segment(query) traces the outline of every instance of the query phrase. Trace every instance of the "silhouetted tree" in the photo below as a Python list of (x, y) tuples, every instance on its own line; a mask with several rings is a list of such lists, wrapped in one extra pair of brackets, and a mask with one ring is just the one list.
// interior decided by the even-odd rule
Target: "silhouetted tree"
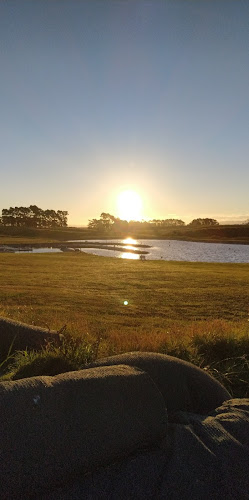
[(88, 228), (94, 230), (103, 230), (103, 225), (101, 220), (94, 218), (95, 219), (90, 219), (88, 223)]
[(58, 227), (63, 227), (67, 226), (67, 220), (68, 212), (59, 210), (60, 211), (48, 210), (43, 210), (35, 205), (31, 205), (30, 207), (11, 207), (8, 209), (3, 209), (2, 212), (2, 218), (1, 216), (2, 225), (6, 226), (23, 227), (47, 228)]
[(218, 221), (214, 219), (210, 218), (198, 218), (193, 220), (188, 224), (191, 226), (215, 226), (219, 225)]
[(88, 227), (91, 229), (96, 230), (100, 230), (105, 232), (109, 232), (111, 228), (115, 226), (115, 224), (120, 220), (115, 218), (115, 217), (108, 213), (102, 212), (100, 216), (100, 219), (93, 219), (89, 220)]
[(113, 225), (115, 221), (115, 217), (108, 213), (103, 213), (105, 212), (101, 213), (100, 218), (101, 221), (103, 226), (106, 231), (110, 230), (111, 226)]
[(179, 219), (166, 219), (162, 220), (152, 219), (154, 220), (150, 221), (151, 224), (156, 226), (157, 227), (177, 226), (184, 226), (185, 224), (185, 222)]
[(128, 221), (116, 218), (112, 215), (108, 213), (102, 212), (99, 219), (91, 219), (88, 224), (88, 228), (97, 231), (103, 231), (108, 232), (111, 230), (118, 232), (123, 231), (140, 229), (141, 228), (148, 228), (152, 226), (158, 227), (177, 226), (184, 226), (185, 222), (179, 219), (174, 219), (156, 220), (156, 219), (149, 221), (136, 221), (132, 220)]
[(119, 219), (120, 218), (115, 218), (115, 219), (114, 223), (112, 227), (114, 230), (118, 232), (123, 231), (127, 231), (129, 226), (129, 225), (128, 221)]

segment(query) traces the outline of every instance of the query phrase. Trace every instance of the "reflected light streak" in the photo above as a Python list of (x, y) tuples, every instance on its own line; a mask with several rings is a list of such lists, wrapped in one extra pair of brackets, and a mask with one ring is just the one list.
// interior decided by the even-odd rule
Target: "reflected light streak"
[(127, 238), (121, 241), (124, 243), (136, 244), (138, 243), (137, 240), (136, 240), (131, 237), (127, 237)]
[(126, 259), (137, 260), (139, 259), (139, 254), (130, 253), (128, 252), (124, 252), (126, 253), (122, 253), (120, 256), (120, 258)]

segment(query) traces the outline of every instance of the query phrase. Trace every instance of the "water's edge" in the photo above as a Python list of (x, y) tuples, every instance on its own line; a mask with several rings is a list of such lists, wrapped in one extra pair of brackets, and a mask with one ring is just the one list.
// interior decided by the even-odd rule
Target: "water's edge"
[(197, 262), (249, 263), (249, 245), (239, 244), (216, 243), (194, 242), (178, 240), (134, 240), (130, 237), (125, 240), (77, 240), (53, 243), (48, 243), (29, 245), (23, 245), (13, 244), (0, 246), (0, 253), (20, 253), (75, 252), (85, 252), (96, 255), (137, 260), (165, 260)]

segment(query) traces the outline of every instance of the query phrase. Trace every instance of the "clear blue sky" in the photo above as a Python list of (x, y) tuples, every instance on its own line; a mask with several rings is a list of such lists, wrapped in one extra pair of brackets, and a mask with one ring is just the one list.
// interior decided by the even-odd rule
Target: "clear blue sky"
[(143, 199), (143, 214), (145, 218), (179, 217), (186, 221), (199, 216), (210, 216), (223, 220), (244, 220), (249, 217), (249, 28), (249, 0), (42, 0), (2, 0), (0, 4), (0, 52), (1, 64), (0, 95), (0, 209), (14, 206), (35, 204), (43, 208), (69, 210), (69, 224), (85, 224), (89, 218), (98, 217), (103, 210), (116, 215), (116, 197), (124, 189), (134, 189)]

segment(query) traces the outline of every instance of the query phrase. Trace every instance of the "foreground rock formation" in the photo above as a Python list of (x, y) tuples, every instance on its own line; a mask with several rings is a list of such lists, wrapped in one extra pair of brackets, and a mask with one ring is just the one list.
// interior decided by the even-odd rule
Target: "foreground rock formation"
[(11, 346), (12, 346), (12, 351), (17, 350), (25, 350), (26, 348), (30, 349), (38, 350), (45, 346), (47, 342), (52, 342), (56, 344), (60, 344), (60, 339), (59, 334), (55, 331), (37, 327), (16, 321), (11, 320), (0, 316), (0, 341), (1, 345), (0, 360), (4, 360), (8, 353)]
[(229, 393), (217, 382), (201, 370), (188, 363), (163, 355), (136, 353), (109, 358), (98, 362), (91, 368), (50, 377), (45, 376), (0, 383), (0, 499), (86, 500), (149, 499), (205, 500), (216, 499), (249, 499), (249, 400), (230, 399)]

